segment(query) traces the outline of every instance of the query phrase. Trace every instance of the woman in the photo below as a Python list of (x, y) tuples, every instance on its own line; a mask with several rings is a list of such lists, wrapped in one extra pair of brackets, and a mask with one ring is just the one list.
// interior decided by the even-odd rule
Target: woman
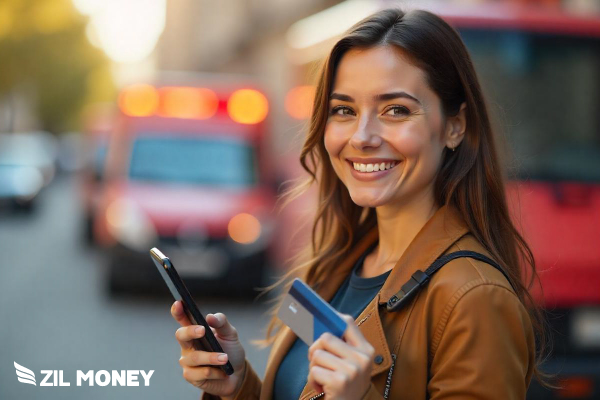
[[(520, 273), (519, 260), (524, 260), (531, 276), (536, 276), (533, 255), (509, 219), (504, 193), (503, 182), (485, 102), (469, 56), (458, 34), (440, 18), (426, 11), (403, 12), (397, 9), (380, 11), (356, 25), (331, 49), (318, 82), (311, 123), (300, 161), (319, 186), (320, 203), (313, 231), (312, 258), (294, 270), (342, 313), (350, 324), (343, 340), (326, 334), (308, 348), (288, 329), (273, 319), (266, 336), (273, 344), (263, 383), (246, 360), (235, 330), (222, 313), (207, 316), (227, 356), (192, 350), (189, 340), (203, 336), (203, 328), (191, 326), (176, 302), (171, 313), (182, 326), (175, 334), (181, 346), (184, 379), (204, 390), (204, 398), (274, 399), (369, 399), (398, 398), (407, 399), (442, 398), (523, 399), (533, 374), (539, 376), (535, 334), (542, 335), (539, 313), (534, 307)], [(456, 258), (441, 268), (419, 292), (398, 310), (393, 310), (394, 297), (417, 270), (424, 270), (438, 257), (460, 250), (471, 250), (491, 258), (489, 263), (471, 257)], [(236, 372), (232, 377), (209, 365), (221, 365), (229, 358)]]

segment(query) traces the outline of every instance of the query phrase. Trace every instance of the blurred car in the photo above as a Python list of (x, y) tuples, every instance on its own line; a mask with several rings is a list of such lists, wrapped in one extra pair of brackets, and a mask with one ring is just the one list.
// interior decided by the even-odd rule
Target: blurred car
[[(532, 249), (543, 292), (534, 286), (535, 299), (547, 313), (553, 345), (553, 354), (542, 367), (546, 372), (557, 374), (560, 390), (545, 390), (534, 380), (528, 394), (528, 399), (600, 399), (600, 61), (600, 16), (592, 13), (573, 13), (559, 7), (545, 8), (524, 2), (484, 2), (466, 5), (443, 1), (422, 1), (412, 6), (428, 9), (444, 18), (458, 30), (469, 50), (493, 114), (499, 116), (497, 133), (506, 138), (509, 149), (500, 148), (510, 178), (507, 184), (508, 201), (514, 222)], [(379, 9), (400, 5), (398, 1), (345, 1), (335, 6), (336, 12), (323, 11), (326, 17), (311, 16), (291, 27), (289, 31), (291, 67), (297, 70), (292, 76), (302, 76), (336, 39), (332, 30), (323, 25), (332, 25), (339, 32)], [(309, 36), (312, 40), (306, 44), (301, 39)], [(338, 25), (331, 20), (339, 15)], [(584, 2), (577, 2), (579, 7), (585, 6)]]
[(57, 165), (59, 173), (72, 174), (79, 172), (84, 166), (84, 148), (83, 150), (84, 139), (82, 133), (77, 131), (62, 132), (58, 138), (58, 146)]
[(35, 200), (43, 188), (51, 182), (55, 174), (57, 147), (56, 139), (48, 132), (26, 132), (24, 133), (0, 134), (0, 199), (10, 203), (19, 208), (31, 210)]
[(269, 265), (274, 220), (272, 214), (275, 196), (268, 146), (267, 124), (268, 102), (262, 91), (250, 80), (234, 81), (212, 75), (186, 86), (167, 84), (137, 84), (124, 89), (119, 98), (120, 113), (115, 130), (110, 136), (105, 171), (105, 184), (94, 220), (94, 236), (109, 249), (109, 287), (112, 292), (142, 287), (165, 286), (149, 257), (149, 249), (155, 245), (170, 258), (187, 284), (200, 286), (205, 291), (218, 291), (223, 293), (251, 292), (254, 287), (262, 284), (264, 271)]
[(87, 244), (97, 244), (98, 240), (94, 237), (94, 220), (102, 193), (104, 182), (103, 176), (108, 145), (110, 135), (115, 128), (115, 123), (117, 116), (116, 105), (101, 103), (90, 107), (84, 112), (83, 146), (81, 166), (78, 172), (79, 192), (82, 209), (82, 221), (83, 237)]

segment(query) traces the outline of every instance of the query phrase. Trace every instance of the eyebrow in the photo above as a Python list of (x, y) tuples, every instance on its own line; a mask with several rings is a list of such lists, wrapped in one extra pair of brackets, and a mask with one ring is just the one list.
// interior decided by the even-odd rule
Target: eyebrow
[[(405, 98), (413, 101), (421, 105), (421, 103), (418, 99), (411, 95), (403, 91), (398, 92), (394, 92), (375, 95), (374, 99), (379, 102), (384, 101), (400, 98)], [(330, 99), (336, 99), (342, 101), (350, 102), (354, 102), (354, 99), (350, 96), (344, 94), (336, 93), (335, 92), (330, 95)]]

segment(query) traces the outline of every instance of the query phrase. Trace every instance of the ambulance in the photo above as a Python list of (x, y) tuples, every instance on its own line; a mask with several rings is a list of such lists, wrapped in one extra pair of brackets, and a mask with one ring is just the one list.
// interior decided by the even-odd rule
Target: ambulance
[(94, 220), (94, 236), (107, 251), (107, 286), (111, 293), (130, 291), (167, 291), (148, 255), (150, 248), (157, 247), (172, 260), (179, 274), (189, 287), (197, 287), (205, 294), (240, 295), (254, 293), (254, 289), (262, 284), (264, 275), (269, 267), (275, 219), (273, 213), (276, 189), (270, 158), (268, 127), (269, 100), (263, 89), (253, 79), (217, 75), (196, 75), (184, 78), (161, 77), (154, 82), (137, 83), (121, 89), (118, 101), (119, 114), (108, 144), (103, 176), (105, 183)]

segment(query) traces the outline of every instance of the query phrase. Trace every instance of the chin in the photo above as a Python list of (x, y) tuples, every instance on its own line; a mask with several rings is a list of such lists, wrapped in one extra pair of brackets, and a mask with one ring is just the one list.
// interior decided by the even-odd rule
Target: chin
[(387, 203), (388, 199), (383, 198), (366, 193), (354, 194), (354, 196), (351, 192), (350, 196), (353, 202), (359, 206), (364, 207), (368, 207), (373, 208), (378, 207)]

